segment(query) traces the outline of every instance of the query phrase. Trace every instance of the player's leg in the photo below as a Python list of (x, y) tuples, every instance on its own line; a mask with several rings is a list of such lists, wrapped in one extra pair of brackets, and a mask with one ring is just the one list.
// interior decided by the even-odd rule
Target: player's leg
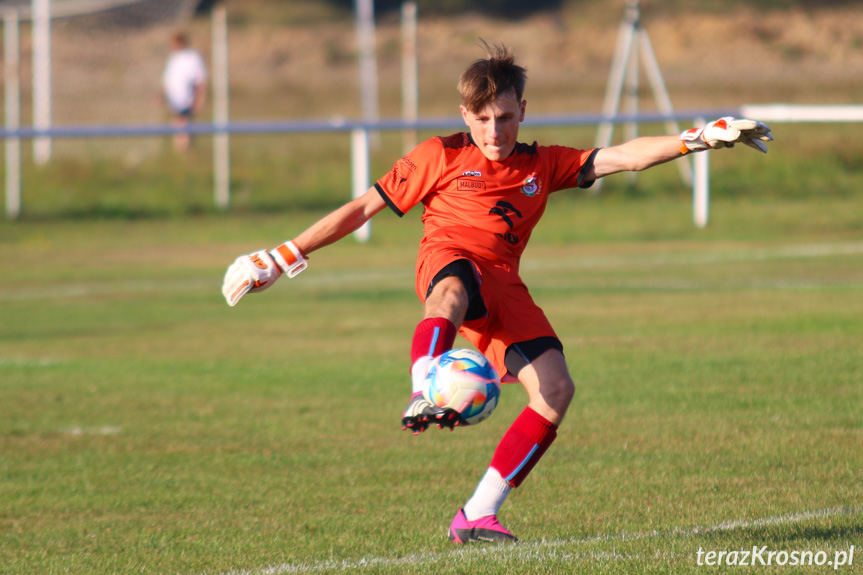
[(450, 275), (438, 279), (432, 287), (423, 307), (423, 313), (424, 319), (445, 318), (458, 327), (463, 321), (468, 308), (469, 296), (463, 280), (455, 275)]
[(574, 396), (575, 386), (568, 369), (559, 341), (555, 338), (539, 338), (530, 342), (517, 343), (510, 346), (507, 352), (507, 367), (511, 373), (515, 367), (518, 380), (526, 390), (529, 400), (528, 407), (556, 426), (560, 425)]
[(473, 264), (463, 258), (447, 264), (432, 278), (425, 297), (423, 319), (416, 328), (412, 342), (411, 359), (412, 397), (402, 417), (402, 429), (409, 429), (417, 434), (425, 430), (431, 422), (441, 427), (453, 427), (460, 422), (455, 411), (436, 408), (422, 397), (422, 385), (429, 367), (434, 358), (451, 349), (458, 329), (465, 318), (485, 314), (485, 308), (479, 295), (479, 279)]
[(468, 305), (468, 296), (462, 280), (455, 276), (441, 277), (431, 288), (424, 304), (424, 317), (415, 330), (411, 348), (411, 368), (412, 394), (409, 403), (402, 416), (402, 429), (409, 429), (415, 434), (422, 433), (433, 421), (440, 427), (447, 425), (451, 428), (458, 423), (455, 413), (450, 413), (435, 406), (425, 399), (422, 393), (423, 383), (427, 372), (434, 358), (451, 349), (458, 329), (462, 322)]
[(559, 340), (552, 337), (544, 337), (529, 341), (513, 344), (507, 349), (506, 362), (508, 371), (515, 374), (528, 392), (529, 404), (512, 424), (497, 447), (491, 463), (473, 495), (454, 519), (450, 529), (450, 538), (457, 543), (486, 540), (515, 541), (515, 537), (497, 522), (497, 514), (512, 489), (519, 486), (531, 471), (557, 436), (557, 429), (563, 418), (574, 394), (574, 385), (568, 371)]
[(187, 151), (191, 146), (191, 137), (188, 131), (185, 130), (189, 125), (191, 118), (191, 109), (177, 111), (173, 121), (173, 126), (178, 129), (183, 131), (178, 131), (173, 138), (175, 150), (181, 152)]

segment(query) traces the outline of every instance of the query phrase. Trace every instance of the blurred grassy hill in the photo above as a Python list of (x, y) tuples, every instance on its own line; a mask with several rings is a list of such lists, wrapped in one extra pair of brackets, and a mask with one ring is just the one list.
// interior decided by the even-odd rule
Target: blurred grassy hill
[[(863, 69), (863, 23), (858, 6), (821, 4), (817, 9), (772, 2), (667, 2), (652, 0), (642, 2), (642, 17), (676, 108), (733, 107), (743, 103), (782, 101), (794, 103), (848, 103), (863, 100), (863, 81), (851, 71)], [(588, 0), (564, 3), (560, 9), (517, 19), (504, 19), (469, 13), (447, 17), (420, 15), (419, 32), (421, 115), (439, 115), (455, 113), (455, 83), (465, 64), (482, 55), (477, 38), (509, 44), (529, 71), (528, 98), (533, 113), (596, 113), (600, 107), (624, 5), (624, 1)], [(324, 3), (256, 0), (228, 1), (232, 20), (232, 78), (235, 87), (257, 104), (237, 107), (253, 113), (277, 108), (279, 113), (291, 116), (357, 115), (357, 82), (355, 37), (351, 12), (334, 11)], [(400, 108), (400, 75), (399, 28), (396, 14), (381, 16), (377, 31), (382, 116), (398, 116)], [(652, 98), (643, 79), (644, 107), (652, 107)]]
[[(863, 82), (855, 71), (863, 70), (863, 22), (858, 4), (821, 3), (809, 8), (788, 1), (766, 0), (751, 2), (713, 0), (694, 2), (646, 0), (642, 3), (642, 22), (648, 32), (676, 109), (735, 107), (743, 103), (849, 103), (863, 100)], [(535, 113), (596, 113), (600, 108), (625, 1), (581, 0), (562, 3), (560, 8), (521, 18), (504, 19), (473, 12), (441, 17), (419, 12), (420, 116), (454, 115), (457, 111), (455, 84), (465, 65), (483, 55), (477, 39), (509, 44), (529, 72), (528, 109)], [(337, 116), (359, 117), (356, 35), (352, 11), (313, 0), (228, 0), (232, 118), (236, 119), (309, 118)], [(154, 27), (132, 31), (107, 25), (103, 17), (58, 21), (54, 36), (56, 108), (55, 121), (61, 124), (165, 121), (157, 100), (158, 80), (167, 52), (168, 26)], [(377, 34), (381, 116), (398, 118), (401, 108), (400, 31), (397, 12), (379, 14)], [(204, 13), (188, 24), (194, 44), (208, 56), (211, 24)], [(22, 72), (29, 74), (29, 35), (23, 34)], [(653, 109), (653, 99), (643, 78), (643, 108)]]

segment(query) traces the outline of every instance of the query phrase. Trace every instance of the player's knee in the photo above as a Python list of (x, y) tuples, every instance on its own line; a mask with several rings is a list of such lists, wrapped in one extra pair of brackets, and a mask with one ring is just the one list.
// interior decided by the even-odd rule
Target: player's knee
[(541, 384), (540, 389), (543, 401), (550, 407), (562, 415), (566, 411), (574, 396), (575, 391), (575, 387), (574, 383), (567, 373), (557, 377), (548, 379)]
[(561, 408), (565, 408), (569, 406), (575, 394), (575, 385), (572, 379), (567, 375), (558, 379), (555, 384), (553, 394), (555, 399), (555, 403)]
[(452, 276), (442, 280), (435, 286), (425, 303), (425, 317), (447, 317), (459, 326), (467, 309), (469, 300), (467, 290), (459, 278)]

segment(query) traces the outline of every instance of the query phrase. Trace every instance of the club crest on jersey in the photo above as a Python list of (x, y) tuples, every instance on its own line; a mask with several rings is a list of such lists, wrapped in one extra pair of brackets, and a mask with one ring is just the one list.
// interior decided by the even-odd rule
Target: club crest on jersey
[(536, 173), (532, 173), (529, 177), (525, 179), (524, 184), (521, 188), (522, 193), (528, 197), (533, 197), (539, 194), (541, 190), (541, 183), (538, 179)]

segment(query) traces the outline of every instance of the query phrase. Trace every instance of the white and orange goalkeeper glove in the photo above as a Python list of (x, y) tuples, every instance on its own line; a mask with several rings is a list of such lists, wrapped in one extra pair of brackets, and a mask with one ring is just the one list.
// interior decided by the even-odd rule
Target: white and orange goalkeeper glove
[(773, 141), (770, 127), (763, 123), (747, 119), (738, 119), (728, 116), (709, 123), (701, 128), (693, 128), (682, 133), (680, 137), (681, 143), (680, 149), (682, 154), (711, 149), (728, 148), (732, 147), (737, 143), (742, 143), (766, 154), (767, 146), (762, 142)]
[(288, 241), (271, 251), (263, 250), (238, 257), (228, 268), (223, 281), (222, 292), (228, 304), (233, 307), (246, 293), (263, 291), (271, 286), (284, 273), (290, 278), (294, 277), (307, 267), (307, 260), (292, 241)]

